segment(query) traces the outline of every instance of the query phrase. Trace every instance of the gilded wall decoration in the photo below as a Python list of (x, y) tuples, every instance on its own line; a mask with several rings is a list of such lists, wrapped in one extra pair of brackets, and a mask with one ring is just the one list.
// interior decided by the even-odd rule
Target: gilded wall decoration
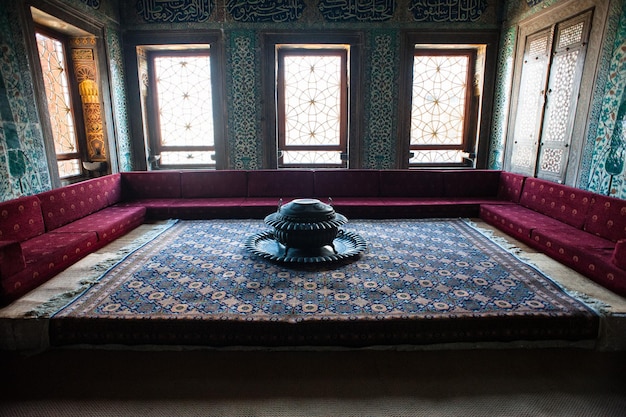
[(320, 0), (318, 6), (319, 10), (326, 21), (333, 22), (378, 22), (390, 20), (393, 16), (395, 10), (396, 4), (395, 0)]
[(414, 20), (420, 22), (446, 23), (461, 22), (474, 22), (479, 20), (487, 7), (487, 0), (447, 0), (443, 1), (421, 0), (410, 0), (409, 8), (413, 15)]
[[(71, 55), (74, 67), (74, 72), (76, 80), (79, 84), (79, 93), (81, 98), (86, 138), (87, 150), (87, 157), (88, 161), (97, 162), (102, 162), (107, 160), (108, 153), (106, 144), (104, 138), (104, 126), (103, 117), (100, 100), (100, 94), (97, 82), (97, 72), (94, 52), (92, 48), (72, 48)], [(92, 36), (88, 38), (73, 38), (70, 45), (90, 45), (95, 47), (96, 41)]]
[(142, 17), (144, 21), (151, 23), (173, 23), (196, 22), (204, 22), (208, 20), (214, 8), (214, 2), (210, 0), (138, 0), (136, 6), (138, 14)]
[(271, 22), (276, 23), (293, 22), (299, 20), (302, 16), (305, 5), (303, 0), (228, 0), (226, 4), (226, 8), (235, 21), (242, 22)]

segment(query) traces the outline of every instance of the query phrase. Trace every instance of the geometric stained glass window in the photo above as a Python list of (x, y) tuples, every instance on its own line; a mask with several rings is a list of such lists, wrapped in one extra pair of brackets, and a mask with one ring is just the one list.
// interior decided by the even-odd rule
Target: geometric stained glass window
[(469, 85), (471, 65), (471, 55), (466, 52), (416, 50), (414, 55), (411, 116), (410, 147), (411, 157), (408, 163), (413, 166), (428, 164), (458, 164), (463, 162), (465, 143), (465, 126), (469, 94)]
[(160, 165), (194, 165), (211, 166), (215, 165), (215, 149), (210, 56), (207, 49), (184, 54), (173, 52), (153, 54), (152, 62), (156, 88), (155, 93), (158, 110), (158, 149), (156, 153), (161, 155)]
[(346, 72), (347, 52), (346, 48), (332, 49), (294, 49), (286, 48), (279, 51), (278, 98), (279, 152), (279, 167), (295, 166), (340, 167), (345, 165), (345, 160), (341, 157), (346, 153), (347, 101), (347, 79)]
[(37, 32), (36, 39), (45, 88), (47, 103), (60, 178), (66, 178), (82, 174), (81, 161), (78, 146), (78, 140), (75, 121), (72, 109), (69, 84), (69, 79), (66, 62), (66, 55), (63, 43), (56, 38)]

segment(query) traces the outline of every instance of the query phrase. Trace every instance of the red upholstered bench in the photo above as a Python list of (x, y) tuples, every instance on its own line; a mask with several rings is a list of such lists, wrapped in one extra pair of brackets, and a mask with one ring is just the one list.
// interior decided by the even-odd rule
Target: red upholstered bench
[(118, 202), (121, 196), (120, 174), (90, 180), (45, 192), (37, 195), (0, 203), (0, 303), (5, 304), (17, 298), (36, 287), (80, 259), (144, 222), (145, 208), (140, 206), (127, 208), (110, 207)]

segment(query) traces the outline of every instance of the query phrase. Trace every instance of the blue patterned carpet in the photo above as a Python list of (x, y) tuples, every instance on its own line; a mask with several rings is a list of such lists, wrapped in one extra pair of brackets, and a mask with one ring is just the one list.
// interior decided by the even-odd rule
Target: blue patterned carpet
[(237, 345), (329, 345), (360, 346), (382, 344), (533, 340), (579, 340), (596, 338), (598, 330), (598, 316), (584, 304), (568, 295), (540, 272), (523, 262), (462, 220), (450, 219), (351, 221), (342, 229), (360, 234), (368, 243), (368, 249), (357, 259), (326, 265), (300, 265), (271, 263), (247, 252), (244, 246), (247, 236), (267, 230), (268, 226), (259, 220), (182, 221), (130, 255), (106, 273), (99, 282), (52, 317), (50, 330), (52, 343), (58, 345), (82, 343)]

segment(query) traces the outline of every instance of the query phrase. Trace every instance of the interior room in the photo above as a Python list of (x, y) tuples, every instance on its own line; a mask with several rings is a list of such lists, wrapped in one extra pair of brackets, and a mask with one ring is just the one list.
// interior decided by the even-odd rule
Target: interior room
[(275, 416), (382, 415), (618, 416), (626, 414), (626, 176), (626, 2), (622, 0), (136, 0), (18, 0), (0, 2), (0, 368), (9, 385), (0, 397), (1, 415), (181, 415)]

